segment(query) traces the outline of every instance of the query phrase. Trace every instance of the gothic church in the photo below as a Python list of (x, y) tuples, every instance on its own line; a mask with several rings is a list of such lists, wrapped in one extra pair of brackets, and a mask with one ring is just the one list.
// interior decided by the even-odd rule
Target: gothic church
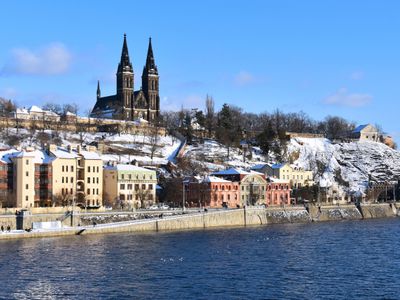
[(158, 70), (155, 62), (150, 37), (149, 42), (146, 63), (143, 69), (142, 78), (142, 85), (140, 90), (134, 91), (134, 71), (129, 56), (126, 38), (126, 34), (124, 34), (124, 38), (120, 62), (119, 62), (116, 76), (117, 78), (117, 90), (116, 95), (101, 97), (100, 84), (98, 81), (97, 92), (97, 101), (91, 113), (91, 117), (104, 118), (111, 118), (132, 121), (141, 118), (151, 122), (158, 118), (160, 109), (159, 84), (159, 79)]

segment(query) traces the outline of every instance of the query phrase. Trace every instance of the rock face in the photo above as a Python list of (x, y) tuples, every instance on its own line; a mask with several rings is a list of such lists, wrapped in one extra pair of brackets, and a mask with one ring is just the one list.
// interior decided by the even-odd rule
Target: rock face
[(320, 187), (326, 187), (339, 186), (340, 191), (357, 196), (363, 195), (366, 191), (367, 186), (369, 181), (374, 182), (397, 181), (400, 174), (400, 152), (397, 151), (379, 142), (356, 142), (333, 144), (328, 140), (323, 138), (292, 138), (288, 147), (288, 153), (295, 157), (299, 157), (293, 163), (305, 169), (312, 170), (315, 175), (315, 181), (320, 183)]

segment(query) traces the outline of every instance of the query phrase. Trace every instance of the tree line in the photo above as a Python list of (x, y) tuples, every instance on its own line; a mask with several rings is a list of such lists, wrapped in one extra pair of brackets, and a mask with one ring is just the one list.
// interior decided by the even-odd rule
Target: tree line
[(313, 119), (308, 115), (302, 111), (294, 113), (285, 113), (279, 109), (272, 112), (253, 113), (245, 112), (242, 108), (225, 103), (218, 112), (215, 108), (215, 103), (213, 98), (208, 95), (205, 100), (205, 106), (203, 110), (197, 109), (188, 110), (183, 108), (177, 112), (168, 111), (162, 113), (163, 124), (168, 130), (178, 132), (184, 136), (189, 143), (197, 140), (200, 138), (215, 138), (220, 142), (227, 147), (229, 157), (229, 149), (234, 146), (239, 146), (241, 142), (259, 146), (266, 156), (273, 150), (277, 158), (284, 155), (287, 138), (287, 132), (319, 134), (332, 140), (344, 139), (355, 127), (355, 123), (338, 116), (328, 116), (324, 119), (319, 121)]

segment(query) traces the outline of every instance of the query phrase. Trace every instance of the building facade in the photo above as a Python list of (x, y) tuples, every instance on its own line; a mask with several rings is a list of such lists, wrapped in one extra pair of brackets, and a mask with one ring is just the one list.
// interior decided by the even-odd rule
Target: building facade
[(379, 133), (376, 127), (370, 124), (366, 124), (364, 125), (360, 125), (351, 132), (351, 138), (360, 141), (371, 141), (378, 142), (379, 140)]
[(117, 82), (116, 87), (116, 95), (102, 97), (99, 81), (97, 87), (97, 100), (91, 114), (92, 117), (101, 118), (110, 118), (124, 120), (134, 120), (142, 118), (151, 122), (159, 117), (160, 109), (159, 82), (159, 76), (153, 53), (151, 38), (149, 40), (146, 62), (142, 74), (142, 78), (141, 89), (134, 91), (135, 82), (134, 77), (134, 70), (129, 56), (126, 35), (124, 36), (121, 58), (117, 69), (116, 78)]
[(185, 202), (186, 207), (190, 207), (219, 208), (223, 207), (236, 208), (237, 206), (241, 206), (239, 186), (239, 183), (226, 180), (213, 176), (207, 176), (199, 180), (195, 180), (188, 183), (186, 187)]
[[(0, 175), (3, 175), (0, 181), (0, 200), (3, 206), (23, 208), (58, 206), (64, 206), (76, 204), (82, 207), (95, 208), (102, 206), (103, 184), (103, 162), (100, 156), (95, 152), (95, 147), (88, 147), (88, 150), (82, 150), (79, 146), (75, 149), (63, 149), (53, 145), (49, 145), (47, 149), (43, 150), (26, 149), (21, 151), (14, 150), (2, 151), (0, 161)], [(78, 179), (86, 178), (82, 180)]]
[(275, 206), (290, 205), (291, 203), (291, 197), (290, 199), (291, 190), (289, 181), (272, 178), (270, 178), (266, 181), (268, 181), (266, 191), (266, 204), (269, 206)]
[(292, 166), (286, 162), (281, 164), (277, 164), (271, 165), (265, 164), (264, 167), (260, 166), (256, 166), (256, 169), (261, 170), (268, 177), (276, 178), (281, 180), (285, 180), (290, 182), (291, 188), (295, 189), (300, 188), (306, 186), (311, 186), (314, 184), (312, 171), (307, 171), (297, 166)]
[(151, 206), (156, 200), (156, 193), (157, 179), (155, 171), (132, 165), (125, 165), (119, 164), (114, 166), (106, 166), (104, 169), (104, 178), (103, 182), (104, 190), (104, 197), (103, 197), (108, 204), (116, 207), (127, 208), (145, 208)]

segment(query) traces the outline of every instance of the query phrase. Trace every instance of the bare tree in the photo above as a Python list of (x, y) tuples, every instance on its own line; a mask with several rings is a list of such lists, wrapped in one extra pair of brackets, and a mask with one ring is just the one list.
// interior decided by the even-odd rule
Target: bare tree
[(212, 136), (212, 132), (214, 131), (215, 127), (215, 113), (214, 106), (215, 106), (213, 98), (211, 96), (207, 95), (206, 98), (206, 102), (205, 107), (206, 105), (205, 122), (205, 126), (207, 130), (208, 134), (208, 135), (211, 139)]
[(150, 128), (149, 133), (150, 153), (151, 159), (153, 162), (154, 153), (155, 155), (156, 151), (160, 148), (159, 140), (160, 140), (159, 134), (160, 126), (160, 121), (159, 119), (155, 119), (151, 127)]

